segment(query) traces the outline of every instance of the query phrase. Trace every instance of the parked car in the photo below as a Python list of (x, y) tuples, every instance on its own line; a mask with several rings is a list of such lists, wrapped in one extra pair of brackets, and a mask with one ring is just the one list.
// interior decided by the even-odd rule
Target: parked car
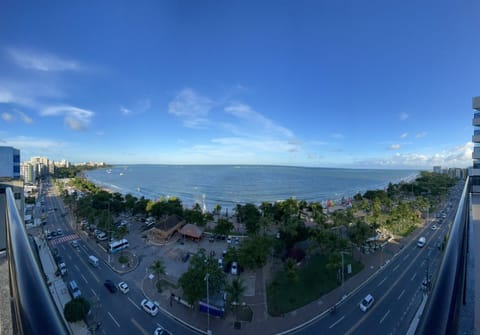
[(127, 294), (129, 291), (129, 287), (127, 283), (125, 282), (120, 282), (118, 285), (119, 288), (122, 293)]
[(232, 262), (231, 269), (231, 274), (233, 275), (237, 275), (238, 273), (238, 267), (237, 262)]
[(143, 299), (141, 303), (141, 306), (144, 311), (153, 316), (155, 316), (158, 314), (159, 310), (158, 306), (153, 302), (152, 301), (147, 299)]
[(63, 235), (63, 233), (62, 229), (58, 228), (56, 232), (57, 235), (59, 236)]
[(229, 235), (227, 239), (227, 244), (230, 245), (231, 243), (231, 238)]
[(154, 335), (172, 335), (171, 333), (164, 328), (162, 327), (157, 327), (154, 332)]
[(374, 301), (374, 299), (372, 295), (370, 294), (368, 294), (362, 301), (360, 304), (360, 309), (364, 312), (365, 312), (373, 305)]
[(218, 264), (219, 268), (223, 270), (223, 259), (221, 258), (218, 259)]
[(117, 290), (117, 288), (113, 281), (109, 280), (107, 280), (104, 282), (104, 286), (112, 293), (115, 293)]
[(75, 240), (71, 241), (71, 243), (72, 247), (78, 249), (79, 247), (79, 245), (78, 240)]

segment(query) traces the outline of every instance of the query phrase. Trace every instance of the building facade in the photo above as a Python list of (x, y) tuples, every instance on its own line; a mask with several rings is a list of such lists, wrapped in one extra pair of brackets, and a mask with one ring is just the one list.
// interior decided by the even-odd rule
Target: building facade
[(12, 147), (0, 146), (0, 177), (4, 177), (8, 178), (19, 179), (20, 177), (20, 150)]

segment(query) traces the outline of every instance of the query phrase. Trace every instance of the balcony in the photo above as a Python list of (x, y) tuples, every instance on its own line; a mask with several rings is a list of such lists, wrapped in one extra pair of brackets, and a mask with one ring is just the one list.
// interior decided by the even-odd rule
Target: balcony
[(479, 110), (480, 112), (480, 96), (478, 97), (474, 97), (472, 100), (472, 108), (476, 110)]
[(26, 232), (24, 224), (16, 205), (14, 196), (11, 188), (0, 185), (0, 199), (2, 203), (0, 207), (5, 217), (7, 257), (6, 261), (9, 274), (9, 283), (2, 283), (2, 288), (5, 284), (10, 286), (11, 299), (6, 299), (7, 304), (11, 305), (11, 324), (14, 334), (38, 335), (43, 334), (69, 334), (65, 324), (54, 303), (45, 282)]
[(472, 120), (472, 125), (475, 126), (479, 127), (480, 125), (480, 113), (474, 113), (474, 118)]

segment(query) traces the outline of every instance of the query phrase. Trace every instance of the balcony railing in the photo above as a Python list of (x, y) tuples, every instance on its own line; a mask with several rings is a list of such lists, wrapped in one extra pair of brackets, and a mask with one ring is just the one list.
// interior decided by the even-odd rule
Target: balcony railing
[(415, 334), (458, 334), (460, 318), (460, 311), (465, 302), (465, 287), (467, 263), (468, 232), (469, 212), (469, 193), (472, 179), (468, 178), (464, 188), (454, 221), (450, 231), (450, 234), (443, 259), (431, 294), (428, 300), (417, 330)]
[(12, 304), (12, 313), (14, 333), (27, 335), (54, 334), (69, 334), (65, 324), (55, 305), (44, 281), (44, 279), (29, 242), (23, 221), (15, 204), (15, 200), (11, 188), (7, 187), (5, 190), (6, 200), (6, 213), (7, 249), (10, 271), (11, 294), (13, 299)]

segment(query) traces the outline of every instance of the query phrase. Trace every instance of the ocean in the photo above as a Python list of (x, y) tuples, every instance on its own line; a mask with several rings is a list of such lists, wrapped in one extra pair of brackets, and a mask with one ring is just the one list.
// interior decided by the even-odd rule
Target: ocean
[(363, 194), (367, 190), (384, 189), (390, 182), (411, 181), (419, 174), (418, 170), (349, 169), (331, 168), (318, 168), (274, 166), (238, 165), (118, 165), (112, 167), (86, 171), (86, 178), (98, 186), (123, 194), (130, 194), (137, 197), (143, 196), (148, 199), (155, 199), (174, 196), (180, 199), (185, 207), (191, 207), (197, 202), (211, 212), (217, 203), (224, 209), (232, 209), (238, 204), (252, 203), (258, 205), (264, 201), (273, 202), (290, 198), (300, 200), (324, 202), (328, 200), (334, 201), (350, 197), (359, 192)]

